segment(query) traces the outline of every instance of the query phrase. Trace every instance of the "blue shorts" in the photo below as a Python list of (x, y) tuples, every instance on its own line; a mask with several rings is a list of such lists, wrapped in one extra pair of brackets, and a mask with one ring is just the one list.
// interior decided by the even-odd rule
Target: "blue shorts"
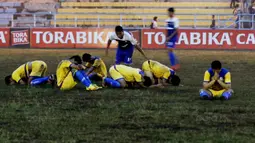
[(134, 47), (133, 45), (129, 47), (128, 47), (125, 49), (118, 47), (116, 55), (116, 59), (115, 63), (118, 64), (123, 63), (128, 64), (132, 64), (132, 56), (134, 51)]
[(166, 46), (168, 47), (166, 48), (175, 48), (176, 46), (177, 38), (175, 38), (171, 39), (170, 41), (168, 41)]

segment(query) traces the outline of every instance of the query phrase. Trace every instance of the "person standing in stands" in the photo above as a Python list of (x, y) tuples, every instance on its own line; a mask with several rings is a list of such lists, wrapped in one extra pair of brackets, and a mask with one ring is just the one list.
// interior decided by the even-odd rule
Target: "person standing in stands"
[(153, 29), (157, 29), (158, 27), (157, 21), (157, 17), (156, 16), (152, 19), (154, 20), (151, 22), (150, 28)]
[(235, 17), (235, 28), (239, 28), (239, 20), (240, 16), (239, 16), (242, 12), (242, 11), (239, 6), (239, 4), (236, 4), (235, 6), (235, 10), (234, 8), (233, 13)]
[(216, 26), (215, 15), (212, 15), (212, 25), (211, 23), (210, 28), (215, 29)]
[(235, 8), (235, 6), (236, 0), (231, 0), (230, 7), (231, 8)]

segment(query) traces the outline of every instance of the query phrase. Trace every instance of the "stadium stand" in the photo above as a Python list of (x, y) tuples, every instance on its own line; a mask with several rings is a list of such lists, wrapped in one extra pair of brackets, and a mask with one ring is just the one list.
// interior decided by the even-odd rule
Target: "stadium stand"
[[(112, 26), (118, 23), (124, 26), (136, 27), (137, 26), (149, 26), (152, 17), (157, 16), (159, 20), (158, 25), (162, 27), (165, 25), (164, 20), (167, 18), (166, 13), (166, 9), (169, 7), (176, 7), (176, 13), (181, 21), (180, 25), (184, 27), (208, 27), (211, 23), (211, 18), (213, 13), (214, 15), (221, 14), (230, 14), (234, 11), (229, 8), (229, 2), (157, 2), (153, 1), (141, 2), (92, 2), (84, 2), (84, 0), (80, 2), (73, 2), (69, 0), (61, 3), (61, 7), (58, 11), (56, 18), (58, 20), (57, 25), (64, 26), (71, 26), (75, 24), (82, 26)], [(232, 16), (226, 16), (222, 15), (215, 18), (222, 21), (226, 20), (231, 19)], [(223, 24), (230, 24), (234, 22), (226, 22)], [(76, 13), (74, 14), (66, 14), (68, 13)], [(220, 25), (220, 23), (216, 23), (216, 25)], [(76, 18), (77, 22), (74, 22)], [(100, 22), (97, 22), (99, 18)]]
[[(56, 13), (56, 9), (57, 1), (53, 0), (46, 0), (42, 1), (45, 3), (42, 3), (37, 0), (0, 0), (0, 24), (1, 22), (0, 26), (11, 26), (11, 25), (15, 27), (30, 27), (36, 25), (37, 27), (40, 26), (48, 26), (50, 23), (49, 19), (52, 19), (52, 17), (49, 17), (48, 14), (55, 13)], [(36, 14), (36, 17), (33, 15)], [(36, 21), (36, 22), (33, 21), (37, 20)], [(10, 22), (13, 21), (13, 23)]]
[[(231, 25), (233, 22), (231, 14), (232, 14), (233, 10), (229, 8), (229, 4), (228, 0), (192, 0), (192, 2), (187, 2), (187, 0), (171, 0), (171, 2), (165, 2), (166, 0), (148, 0), (44, 0), (43, 2), (36, 0), (0, 0), (1, 26), (29, 27), (34, 26), (40, 27), (41, 26), (63, 26), (67, 27), (76, 25), (79, 26), (91, 26), (95, 27), (102, 26), (113, 26), (117, 24), (120, 24), (124, 26), (135, 27), (145, 27), (150, 25), (152, 17), (157, 16), (159, 20), (157, 24), (161, 27), (165, 25), (164, 21), (167, 17), (166, 12), (167, 7), (176, 7), (176, 13), (181, 21), (180, 24), (183, 27), (209, 27), (212, 15), (216, 15), (216, 25)], [(54, 20), (53, 14), (56, 14), (56, 23)], [(221, 20), (221, 24), (217, 22)], [(9, 22), (13, 20), (13, 23)], [(217, 15), (222, 14), (224, 15)]]

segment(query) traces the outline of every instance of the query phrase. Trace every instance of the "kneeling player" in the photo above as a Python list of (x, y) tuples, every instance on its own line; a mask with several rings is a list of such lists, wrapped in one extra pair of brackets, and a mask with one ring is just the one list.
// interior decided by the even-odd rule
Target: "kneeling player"
[[(170, 85), (170, 84), (174, 86), (178, 86), (180, 83), (180, 78), (176, 75), (175, 71), (164, 65), (156, 61), (152, 60), (148, 60), (143, 63), (142, 68), (144, 72), (145, 76), (147, 76), (151, 78), (152, 82), (153, 85), (151, 87), (160, 87)], [(156, 84), (158, 85), (154, 85), (154, 84), (158, 83)], [(157, 81), (154, 80), (156, 79)]]
[(87, 70), (86, 75), (91, 79), (89, 80), (97, 79), (98, 79), (98, 78), (102, 80), (103, 78), (107, 77), (107, 70), (106, 66), (104, 62), (101, 58), (93, 56), (89, 55), (91, 54), (86, 53), (84, 54), (83, 54), (82, 58), (85, 63), (86, 61), (86, 63), (85, 67), (89, 69)]
[[(56, 74), (57, 78), (57, 84), (61, 91), (62, 90), (69, 90), (73, 88), (77, 84), (76, 80), (80, 81), (86, 88), (86, 90), (96, 90), (100, 88), (95, 85), (93, 85), (89, 79), (83, 71), (84, 67), (82, 64), (82, 61), (80, 56), (74, 56), (67, 60), (62, 60), (59, 64), (57, 68)], [(74, 59), (74, 62), (71, 61), (71, 59)]]
[(104, 81), (106, 85), (117, 88), (123, 87), (122, 88), (128, 87), (128, 85), (132, 85), (133, 88), (137, 83), (139, 87), (144, 87), (149, 86), (151, 85), (151, 81), (149, 77), (145, 77), (143, 71), (137, 68), (133, 68), (128, 66), (122, 65), (115, 65), (111, 67), (110, 66), (109, 73), (111, 77), (112, 78), (105, 78)]
[(19, 67), (10, 75), (6, 77), (5, 78), (5, 83), (8, 85), (20, 84), (23, 85), (27, 84), (32, 85), (39, 85), (47, 83), (52, 84), (55, 82), (55, 79), (53, 75), (45, 77), (44, 76), (47, 70), (47, 65), (44, 61), (36, 60), (37, 61), (28, 62), (24, 64)]
[(204, 78), (203, 89), (200, 90), (200, 97), (204, 99), (208, 99), (219, 98), (227, 100), (232, 96), (233, 91), (231, 88), (231, 75), (229, 71), (226, 69), (224, 67), (223, 69), (220, 61), (213, 61), (211, 64), (211, 68), (206, 71), (204, 75)]

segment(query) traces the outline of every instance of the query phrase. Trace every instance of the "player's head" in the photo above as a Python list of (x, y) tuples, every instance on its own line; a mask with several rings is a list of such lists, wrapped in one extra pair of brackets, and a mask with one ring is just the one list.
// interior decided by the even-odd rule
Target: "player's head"
[(89, 62), (91, 59), (91, 55), (87, 53), (85, 53), (84, 55), (83, 53), (82, 60), (85, 62)]
[(173, 75), (169, 77), (168, 82), (168, 83), (173, 85), (174, 86), (179, 86), (179, 85), (181, 81), (179, 77), (180, 76), (174, 75)]
[(212, 15), (212, 19), (215, 19), (215, 15)]
[(236, 3), (235, 8), (239, 8), (239, 4), (237, 4)]
[(148, 87), (152, 85), (152, 81), (150, 77), (146, 76), (142, 77), (144, 78), (143, 84), (145, 84), (143, 85)]
[(211, 63), (211, 67), (213, 71), (219, 73), (221, 71), (222, 65), (220, 61), (216, 60)]
[(12, 78), (12, 75), (9, 75), (5, 77), (5, 84), (8, 85), (12, 85), (16, 83)]
[(120, 26), (116, 26), (115, 28), (115, 32), (118, 38), (122, 39), (124, 35), (124, 31), (122, 27)]
[(75, 55), (69, 58), (70, 59), (74, 61), (74, 64), (82, 64), (82, 60), (80, 56), (79, 55)]
[(153, 19), (155, 21), (157, 21), (157, 17), (158, 18), (156, 15)]
[(168, 9), (168, 13), (169, 17), (173, 17), (175, 12), (175, 9), (172, 7)]

